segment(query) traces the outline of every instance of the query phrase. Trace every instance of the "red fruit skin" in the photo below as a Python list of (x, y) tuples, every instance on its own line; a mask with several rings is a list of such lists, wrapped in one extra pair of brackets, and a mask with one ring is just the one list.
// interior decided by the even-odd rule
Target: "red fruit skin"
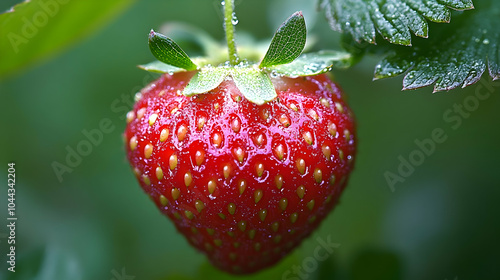
[(193, 246), (206, 254), (215, 267), (234, 274), (252, 273), (272, 265), (284, 257), (315, 229), (336, 204), (345, 186), (354, 163), (356, 136), (353, 115), (343, 99), (340, 88), (324, 74), (310, 77), (288, 78), (272, 78), (279, 98), (263, 105), (256, 105), (246, 100), (230, 78), (209, 93), (188, 97), (180, 94), (195, 72), (185, 72), (172, 75), (164, 75), (141, 91), (134, 108), (127, 116), (125, 136), (128, 158), (140, 184), (162, 212), (172, 220), (177, 228)]

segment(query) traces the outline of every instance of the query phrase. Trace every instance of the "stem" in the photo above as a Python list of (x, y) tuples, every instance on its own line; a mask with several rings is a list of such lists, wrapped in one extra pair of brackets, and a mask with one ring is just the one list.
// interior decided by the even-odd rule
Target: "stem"
[(225, 0), (223, 4), (224, 4), (224, 26), (225, 30), (228, 49), (229, 55), (229, 61), (231, 65), (236, 65), (239, 63), (239, 59), (236, 48), (234, 37), (235, 28), (232, 22), (234, 5), (234, 0)]

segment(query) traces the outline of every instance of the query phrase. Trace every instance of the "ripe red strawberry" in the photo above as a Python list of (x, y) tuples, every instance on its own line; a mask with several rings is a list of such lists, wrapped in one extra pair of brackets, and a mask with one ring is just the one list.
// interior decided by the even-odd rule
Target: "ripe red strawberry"
[(276, 77), (271, 79), (278, 95), (273, 101), (258, 105), (246, 100), (230, 76), (214, 89), (206, 93), (188, 97), (180, 94), (196, 71), (163, 75), (141, 92), (134, 108), (127, 116), (128, 124), (125, 133), (128, 158), (141, 186), (156, 204), (163, 214), (167, 215), (192, 245), (205, 253), (216, 267), (232, 273), (250, 273), (271, 265), (283, 258), (317, 227), (337, 202), (345, 186), (354, 161), (356, 137), (353, 115), (342, 97), (341, 89), (324, 74), (315, 76), (294, 78)]
[[(193, 246), (204, 252), (215, 266), (230, 273), (251, 273), (274, 264), (286, 255), (316, 228), (337, 202), (353, 166), (355, 151), (355, 129), (352, 113), (342, 98), (341, 90), (324, 74), (334, 66), (347, 66), (352, 58), (347, 52), (325, 51), (301, 55), (306, 39), (305, 20), (300, 12), (294, 13), (277, 31), (266, 54), (259, 64), (253, 64), (256, 60), (251, 51), (243, 60), (238, 56), (234, 40), (234, 26), (233, 1), (225, 1), (224, 8), (225, 23), (229, 61), (220, 61), (220, 53), (193, 62), (171, 38), (152, 31), (149, 36), (150, 51), (159, 60), (142, 66), (145, 70), (166, 73), (139, 93), (133, 110), (128, 113), (125, 135), (128, 158), (143, 189)], [(212, 42), (210, 50), (218, 43)]]

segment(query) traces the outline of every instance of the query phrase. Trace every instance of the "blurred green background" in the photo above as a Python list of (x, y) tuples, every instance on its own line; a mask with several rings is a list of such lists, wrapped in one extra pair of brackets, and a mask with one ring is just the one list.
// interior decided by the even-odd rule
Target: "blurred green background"
[[(147, 45), (147, 34), (151, 28), (159, 29), (164, 22), (184, 22), (202, 28), (218, 40), (224, 40), (219, 0), (67, 1), (58, 0), (59, 10), (25, 43), (19, 43), (17, 53), (13, 52), (7, 23), (1, 21), (0, 69), (5, 70), (0, 77), (1, 130), (0, 151), (2, 162), (0, 192), (0, 279), (33, 279), (42, 280), (75, 279), (152, 280), (199, 279), (332, 279), (336, 280), (385, 279), (500, 279), (500, 186), (498, 177), (500, 164), (500, 97), (500, 82), (492, 83), (488, 77), (469, 88), (434, 94), (431, 88), (408, 92), (400, 92), (402, 77), (372, 82), (373, 69), (379, 57), (366, 57), (357, 65), (348, 70), (334, 70), (335, 78), (342, 86), (357, 117), (359, 146), (355, 171), (339, 205), (314, 234), (287, 258), (271, 269), (246, 277), (234, 277), (216, 270), (178, 234), (170, 221), (163, 217), (140, 188), (126, 161), (121, 135), (125, 126), (124, 113), (131, 108), (127, 100), (156, 77), (135, 67), (153, 60)], [(297, 9), (305, 11), (310, 36), (317, 38), (316, 49), (329, 48), (339, 49), (339, 35), (330, 30), (322, 15), (314, 12), (314, 0), (236, 0), (237, 32), (248, 32), (260, 39), (269, 38), (281, 22)], [(391, 189), (383, 175), (388, 171), (397, 174), (401, 156), (408, 160), (411, 153), (418, 150), (415, 140), (429, 139), (436, 128), (442, 129), (448, 137), (414, 169), (413, 173)], [(16, 208), (17, 214), (16, 273), (7, 272), (7, 162), (16, 162)], [(53, 162), (65, 163), (67, 152), (86, 139), (82, 131), (97, 129), (103, 119), (109, 119), (114, 126), (71, 171), (63, 174), (60, 182), (53, 169)], [(315, 261), (317, 267), (307, 267), (318, 245), (317, 237), (340, 244), (326, 261)], [(465, 108), (474, 108), (464, 116), (450, 110), (465, 102)], [(19, 1), (1, 0), (0, 10), (4, 11)], [(473, 102), (475, 92), (490, 94), (487, 99)], [(38, 0), (33, 0), (31, 16), (42, 9)], [(197, 52), (189, 45), (182, 45), (189, 54)], [(303, 275), (294, 274), (294, 267), (301, 268)], [(444, 114), (454, 118), (454, 122), (446, 121)]]

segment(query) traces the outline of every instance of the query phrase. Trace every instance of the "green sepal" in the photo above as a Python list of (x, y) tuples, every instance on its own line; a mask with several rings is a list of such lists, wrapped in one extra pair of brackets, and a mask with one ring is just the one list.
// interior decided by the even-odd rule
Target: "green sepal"
[(333, 68), (348, 68), (354, 63), (353, 58), (350, 53), (340, 51), (326, 50), (313, 53), (304, 54), (289, 64), (278, 65), (265, 68), (273, 74), (291, 77), (318, 75), (329, 71)]
[(259, 66), (261, 68), (290, 63), (300, 56), (305, 46), (306, 40), (306, 29), (304, 17), (301, 12), (296, 12), (291, 16), (278, 28), (264, 57)]
[(243, 66), (238, 66), (234, 67), (230, 66), (224, 66), (214, 67), (210, 66), (204, 67), (197, 73), (192, 78), (182, 92), (186, 96), (190, 96), (198, 94), (206, 93), (216, 88), (229, 76), (232, 78), (235, 84), (245, 98), (251, 102), (260, 105), (273, 100), (277, 95), (273, 84), (267, 73), (253, 65), (247, 65)]
[(231, 75), (236, 85), (245, 98), (251, 102), (260, 105), (273, 100), (277, 97), (276, 91), (268, 75), (260, 69), (256, 68), (248, 67), (249, 68), (233, 69)]
[(160, 61), (154, 61), (149, 63), (141, 65), (138, 65), (139, 68), (150, 72), (159, 73), (167, 73), (172, 74), (174, 73), (186, 71), (186, 70), (181, 68), (166, 64)]
[(190, 96), (198, 94), (205, 93), (218, 87), (230, 72), (230, 68), (220, 67), (204, 67), (197, 73), (193, 76), (183, 91), (183, 95)]
[(151, 53), (160, 61), (169, 65), (185, 69), (189, 71), (197, 69), (197, 66), (179, 46), (171, 39), (162, 34), (158, 33), (151, 29), (149, 36), (149, 45)]

